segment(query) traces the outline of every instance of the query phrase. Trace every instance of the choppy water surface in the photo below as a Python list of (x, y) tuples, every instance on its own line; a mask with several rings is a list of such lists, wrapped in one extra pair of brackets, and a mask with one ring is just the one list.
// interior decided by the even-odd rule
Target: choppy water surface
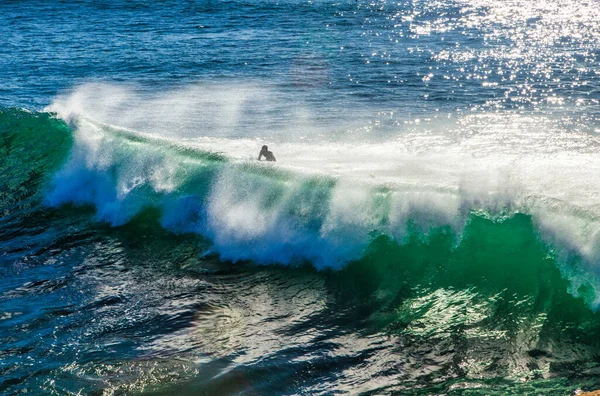
[[(600, 207), (599, 104), (600, 8), (591, 1), (363, 1), (65, 2), (6, 1), (0, 4), (0, 328), (0, 392), (46, 394), (563, 394), (599, 388), (600, 318)], [(263, 143), (275, 152), (277, 164), (254, 161)]]

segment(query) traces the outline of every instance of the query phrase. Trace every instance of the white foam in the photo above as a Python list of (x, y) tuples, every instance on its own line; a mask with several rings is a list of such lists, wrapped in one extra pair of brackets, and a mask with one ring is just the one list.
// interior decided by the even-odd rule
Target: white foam
[[(145, 93), (126, 86), (98, 84), (82, 86), (56, 100), (48, 109), (76, 125), (76, 143), (71, 160), (57, 176), (56, 187), (47, 197), (51, 205), (67, 201), (92, 203), (98, 207), (100, 218), (120, 225), (146, 205), (165, 206), (163, 223), (202, 233), (211, 239), (216, 250), (227, 259), (249, 259), (264, 263), (310, 260), (321, 266), (338, 266), (361, 255), (373, 230), (387, 233), (402, 241), (409, 220), (425, 231), (448, 224), (459, 234), (470, 211), (480, 210), (492, 216), (509, 216), (516, 212), (531, 214), (542, 239), (557, 251), (575, 251), (588, 262), (587, 273), (598, 273), (600, 214), (600, 159), (597, 136), (568, 130), (563, 122), (547, 117), (508, 113), (468, 115), (453, 121), (423, 123), (387, 132), (379, 138), (357, 134), (353, 122), (348, 122), (347, 134), (322, 135), (323, 126), (313, 127), (307, 108), (297, 110), (302, 113), (282, 135), (270, 128), (254, 130), (250, 135), (242, 125), (278, 125), (278, 105), (270, 102), (277, 94), (254, 84), (196, 85), (158, 94)], [(206, 196), (183, 200), (166, 196), (179, 194), (187, 174), (202, 171), (203, 163), (190, 164), (158, 145), (140, 144), (140, 150), (126, 149), (106, 124), (132, 129), (194, 149), (224, 153), (230, 160), (219, 165)], [(287, 176), (274, 178), (256, 168), (255, 158), (262, 144), (269, 143), (279, 162), (263, 165)], [(303, 183), (316, 177), (336, 184), (328, 194), (311, 196), (303, 191)], [(183, 227), (187, 215), (195, 220)], [(167, 205), (181, 206), (180, 212)], [(109, 182), (108, 173), (116, 176)]]

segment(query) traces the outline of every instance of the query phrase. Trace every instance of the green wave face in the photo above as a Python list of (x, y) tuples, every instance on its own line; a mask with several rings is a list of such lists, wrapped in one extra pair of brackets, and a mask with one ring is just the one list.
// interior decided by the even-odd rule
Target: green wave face
[[(424, 357), (437, 364), (428, 380), (444, 383), (439, 389), (427, 387), (423, 392), (448, 392), (446, 379), (451, 377), (470, 378), (472, 382), (467, 388), (478, 383), (497, 389), (496, 393), (486, 390), (486, 394), (504, 394), (512, 392), (509, 382), (544, 380), (541, 389), (549, 385), (548, 379), (562, 376), (569, 377), (580, 371), (582, 382), (594, 369), (600, 349), (600, 315), (589, 309), (595, 297), (592, 279), (580, 282), (579, 290), (572, 290), (571, 282), (563, 278), (558, 264), (538, 237), (530, 216), (519, 214), (499, 222), (472, 215), (459, 241), (449, 228), (439, 228), (426, 237), (413, 232), (407, 242), (401, 245), (386, 236), (379, 236), (370, 244), (364, 257), (351, 263), (330, 279), (340, 294), (339, 299), (348, 301), (355, 315), (364, 317), (374, 333), (384, 331), (399, 337), (407, 355), (416, 357), (402, 362), (407, 373), (419, 372)], [(421, 380), (407, 375), (407, 383), (418, 387)]]
[(33, 202), (29, 201), (33, 197), (40, 198), (38, 194), (40, 187), (48, 178), (66, 159), (72, 144), (72, 135), (64, 121), (58, 119), (47, 113), (32, 113), (27, 111), (12, 109), (0, 109), (0, 214), (5, 216), (15, 211), (30, 209)]

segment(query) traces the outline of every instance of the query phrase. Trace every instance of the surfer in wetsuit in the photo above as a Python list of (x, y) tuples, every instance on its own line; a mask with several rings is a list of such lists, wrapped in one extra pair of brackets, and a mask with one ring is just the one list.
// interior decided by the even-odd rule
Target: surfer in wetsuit
[(263, 155), (267, 161), (276, 161), (275, 157), (272, 152), (268, 150), (268, 146), (267, 145), (263, 145), (258, 157), (259, 162), (260, 161)]

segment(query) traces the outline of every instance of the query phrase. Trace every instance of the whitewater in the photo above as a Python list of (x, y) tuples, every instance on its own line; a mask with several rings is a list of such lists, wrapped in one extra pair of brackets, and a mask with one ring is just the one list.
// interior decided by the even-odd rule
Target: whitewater
[[(52, 206), (68, 203), (95, 205), (98, 219), (121, 226), (149, 205), (162, 209), (161, 225), (174, 232), (195, 232), (208, 238), (220, 256), (230, 261), (251, 260), (262, 264), (311, 262), (318, 268), (339, 268), (349, 261), (359, 259), (374, 235), (385, 234), (402, 243), (411, 227), (424, 235), (439, 227), (449, 227), (459, 238), (465, 224), (472, 213), (498, 222), (520, 213), (531, 216), (541, 241), (562, 261), (574, 254), (581, 257), (581, 272), (571, 277), (576, 291), (584, 282), (595, 290), (600, 239), (597, 230), (600, 204), (595, 176), (600, 169), (596, 138), (586, 133), (558, 131), (549, 118), (519, 114), (466, 115), (455, 120), (434, 120), (425, 128), (418, 123), (385, 138), (346, 136), (323, 139), (308, 126), (294, 125), (305, 136), (298, 142), (285, 142), (286, 130), (267, 137), (275, 142), (280, 164), (257, 164), (254, 158), (262, 140), (236, 137), (237, 122), (242, 123), (240, 104), (232, 104), (225, 87), (205, 87), (198, 85), (148, 98), (140, 97), (122, 87), (95, 85), (80, 87), (67, 96), (58, 99), (46, 109), (72, 125), (75, 131), (75, 146), (64, 168), (55, 176), (45, 201)], [(213, 117), (193, 111), (212, 99)], [(256, 88), (246, 87), (246, 95), (260, 97), (269, 96)], [(208, 133), (194, 122), (198, 118), (211, 126)], [(225, 112), (229, 125), (216, 126)], [(152, 118), (152, 130), (142, 129)], [(598, 296), (591, 304), (594, 309), (600, 301)]]

